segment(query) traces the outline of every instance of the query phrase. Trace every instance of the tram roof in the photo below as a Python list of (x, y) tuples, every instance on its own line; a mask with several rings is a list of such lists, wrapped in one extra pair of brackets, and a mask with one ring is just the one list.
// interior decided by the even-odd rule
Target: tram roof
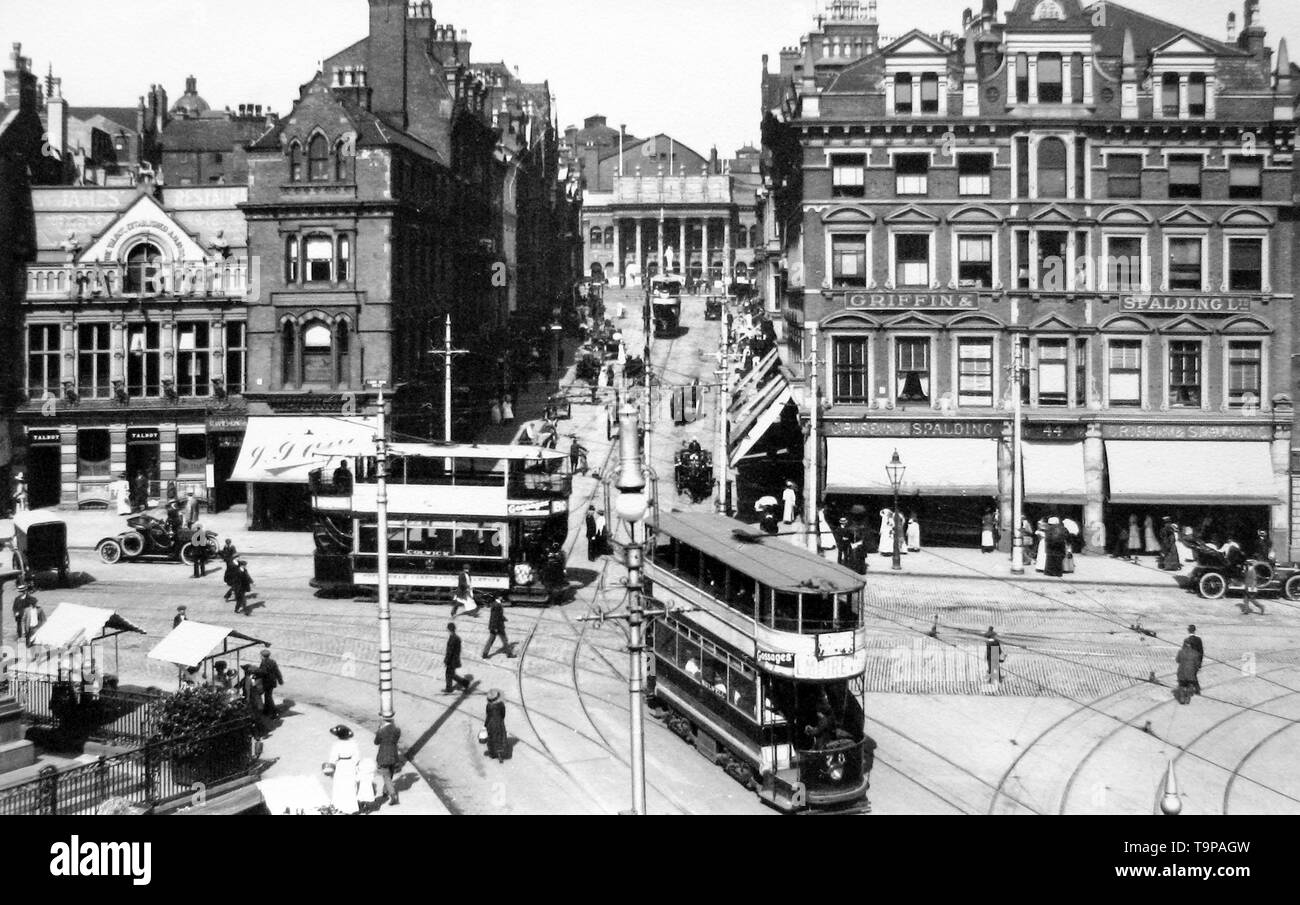
[(503, 444), (485, 445), (423, 443), (404, 443), (398, 442), (389, 444), (388, 449), (391, 455), (405, 457), (475, 459), (498, 460), (547, 461), (567, 458), (567, 452), (528, 445), (507, 445)]
[(678, 512), (662, 513), (658, 515), (657, 531), (682, 541), (766, 586), (787, 593), (850, 593), (865, 587), (865, 579), (850, 570), (793, 545), (787, 540), (760, 533), (755, 527), (734, 519), (707, 513)]

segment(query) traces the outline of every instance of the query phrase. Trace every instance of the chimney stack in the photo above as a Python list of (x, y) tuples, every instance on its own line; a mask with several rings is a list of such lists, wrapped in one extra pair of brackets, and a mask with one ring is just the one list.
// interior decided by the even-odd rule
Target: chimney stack
[(407, 85), (407, 0), (369, 0), (370, 16), (367, 69), (370, 74), (371, 106), (374, 112), (386, 118), (395, 126), (401, 129), (408, 128)]
[(1242, 27), (1241, 33), (1237, 43), (1239, 47), (1254, 56), (1257, 61), (1266, 64), (1269, 52), (1265, 45), (1266, 31), (1262, 23), (1259, 6), (1259, 0), (1244, 0)]
[(47, 111), (47, 129), (50, 146), (61, 155), (67, 150), (68, 120), (68, 108), (61, 91), (61, 78), (55, 78), (51, 75), (47, 81), (49, 89), (46, 105)]
[(1274, 93), (1274, 120), (1291, 121), (1294, 117), (1295, 91), (1293, 87), (1293, 82), (1286, 39), (1282, 38), (1279, 42), (1277, 53), (1276, 78)]
[(1231, 44), (1235, 44), (1237, 39), (1237, 33), (1236, 12), (1230, 12), (1227, 14), (1226, 39), (1226, 43)]
[(1137, 81), (1136, 61), (1132, 36), (1130, 30), (1126, 29), (1124, 34), (1122, 54), (1121, 91), (1121, 119), (1134, 119), (1138, 118), (1137, 93), (1138, 86)]

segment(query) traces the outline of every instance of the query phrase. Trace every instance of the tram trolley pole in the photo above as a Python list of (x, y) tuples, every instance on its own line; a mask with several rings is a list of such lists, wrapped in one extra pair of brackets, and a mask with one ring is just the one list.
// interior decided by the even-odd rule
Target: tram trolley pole
[(368, 385), (378, 389), (378, 422), (376, 442), (376, 495), (378, 547), (378, 589), (380, 718), (387, 722), (393, 722), (394, 716), (393, 667), (388, 562), (387, 459), (388, 455), (384, 390), (388, 383), (383, 380), (371, 380)]

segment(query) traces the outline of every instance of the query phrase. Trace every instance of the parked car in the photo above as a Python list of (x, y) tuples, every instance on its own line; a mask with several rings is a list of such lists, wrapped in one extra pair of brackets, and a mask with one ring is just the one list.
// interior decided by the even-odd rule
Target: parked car
[[(104, 563), (113, 564), (122, 561), (154, 560), (181, 561), (192, 565), (196, 554), (185, 530), (178, 534), (166, 522), (146, 514), (140, 514), (127, 519), (129, 530), (118, 535), (101, 539), (96, 546), (96, 551)], [(216, 552), (217, 534), (211, 531), (204, 531), (205, 543), (211, 554)]]
[[(1201, 596), (1208, 599), (1221, 599), (1231, 592), (1244, 592), (1246, 562), (1230, 563), (1227, 556), (1219, 549), (1209, 544), (1197, 543), (1193, 548), (1196, 564), (1190, 575), (1190, 585)], [(1265, 561), (1256, 561), (1252, 566), (1256, 572), (1258, 593), (1263, 594), (1281, 595), (1289, 600), (1300, 601), (1300, 564), (1276, 564)]]
[(69, 559), (67, 547), (67, 527), (64, 521), (39, 512), (20, 512), (14, 516), (13, 567), (20, 575), (20, 583), (30, 585), (35, 574), (42, 572), (57, 572), (60, 585), (66, 587), (69, 583)]

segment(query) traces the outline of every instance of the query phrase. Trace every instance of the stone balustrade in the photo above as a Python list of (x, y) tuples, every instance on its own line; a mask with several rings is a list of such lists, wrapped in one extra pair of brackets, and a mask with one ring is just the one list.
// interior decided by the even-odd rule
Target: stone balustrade
[(83, 264), (29, 265), (26, 269), (26, 299), (30, 301), (168, 297), (208, 297), (245, 298), (249, 291), (249, 264), (242, 258), (216, 263), (191, 263), (172, 265), (153, 265), (138, 269), (128, 276), (126, 266), (111, 264)]

